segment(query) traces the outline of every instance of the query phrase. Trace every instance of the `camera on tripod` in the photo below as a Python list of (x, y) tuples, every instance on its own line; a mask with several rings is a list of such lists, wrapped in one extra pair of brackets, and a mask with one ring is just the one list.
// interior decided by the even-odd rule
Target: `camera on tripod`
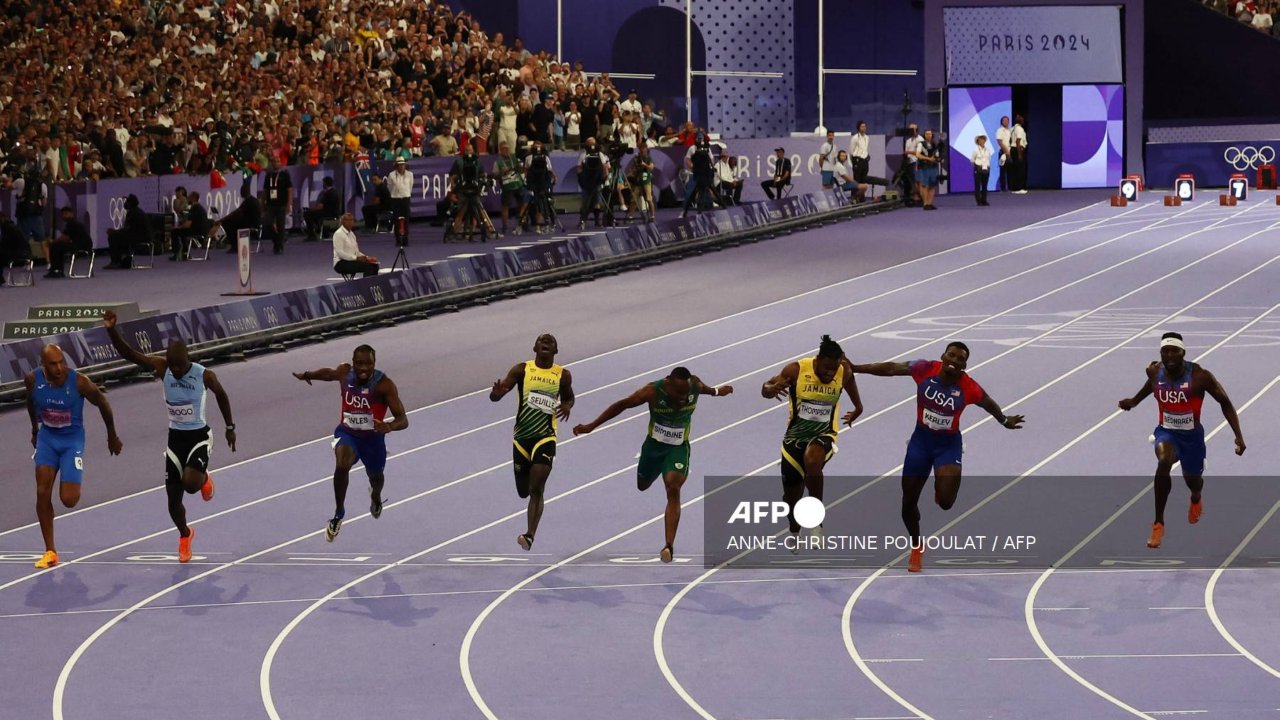
[(407, 218), (403, 217), (399, 217), (396, 221), (395, 238), (395, 245), (399, 248), (404, 248), (408, 246), (409, 242), (409, 237), (407, 225)]
[(475, 155), (467, 155), (462, 157), (458, 180), (458, 191), (465, 195), (478, 195), (482, 192), (485, 181), (484, 172), (479, 157)]
[(616, 166), (622, 158), (634, 152), (634, 149), (619, 141), (612, 141), (605, 146), (605, 151), (612, 164)]

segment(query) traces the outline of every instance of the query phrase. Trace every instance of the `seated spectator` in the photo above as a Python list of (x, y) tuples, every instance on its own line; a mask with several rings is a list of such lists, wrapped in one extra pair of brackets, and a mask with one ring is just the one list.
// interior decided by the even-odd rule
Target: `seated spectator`
[(323, 188), (316, 202), (309, 208), (303, 212), (306, 236), (306, 241), (311, 242), (318, 241), (324, 220), (337, 220), (341, 214), (341, 199), (338, 192), (334, 187), (333, 177), (325, 177), (322, 182)]
[(147, 241), (150, 236), (150, 226), (145, 212), (141, 209), (139, 200), (136, 195), (130, 194), (124, 202), (125, 214), (121, 227), (106, 230), (111, 261), (105, 268), (110, 269), (128, 269), (132, 267), (132, 259), (135, 247)]
[(376, 229), (379, 214), (392, 212), (390, 191), (384, 179), (375, 174), (370, 177), (372, 185), (368, 192), (368, 201), (362, 206), (362, 214), (366, 229)]
[(743, 183), (737, 173), (737, 158), (726, 151), (722, 152), (716, 166), (716, 175), (719, 195), (727, 204), (740, 205)]
[[(0, 218), (0, 268), (8, 268), (14, 262), (31, 259), (31, 253), (30, 246), (24, 234), (8, 214), (2, 214)], [(3, 274), (0, 274), (0, 284), (3, 284)]]
[(57, 237), (44, 243), (44, 249), (49, 270), (44, 277), (52, 279), (65, 277), (64, 268), (68, 255), (80, 252), (90, 252), (94, 247), (87, 227), (79, 220), (75, 218), (73, 209), (68, 206), (61, 209), (62, 229)]
[(361, 274), (366, 277), (377, 275), (379, 271), (379, 266), (376, 257), (361, 254), (354, 231), (355, 220), (352, 213), (344, 213), (341, 218), (341, 225), (333, 236), (333, 252), (334, 270), (340, 274), (345, 275)]
[(217, 227), (221, 227), (229, 244), (228, 253), (233, 254), (237, 252), (238, 237), (240, 230), (261, 231), (263, 217), (261, 201), (252, 193), (250, 180), (246, 178), (241, 186), (240, 193), (241, 202), (237, 208), (215, 223), (210, 230), (210, 236), (214, 235)]
[(841, 149), (837, 155), (832, 168), (834, 184), (842, 190), (849, 193), (851, 198), (859, 202), (864, 202), (868, 185), (856, 181), (847, 151)]
[(193, 190), (188, 193), (188, 204), (184, 220), (175, 226), (171, 235), (170, 261), (176, 261), (180, 259), (187, 260), (187, 242), (192, 239), (207, 240), (210, 229), (210, 224), (207, 212), (200, 202), (200, 195), (197, 190)]
[(785, 186), (790, 185), (792, 169), (790, 159), (786, 157), (785, 148), (779, 147), (774, 149), (776, 153), (773, 176), (761, 183), (763, 189), (769, 199), (775, 199), (774, 191), (780, 192)]

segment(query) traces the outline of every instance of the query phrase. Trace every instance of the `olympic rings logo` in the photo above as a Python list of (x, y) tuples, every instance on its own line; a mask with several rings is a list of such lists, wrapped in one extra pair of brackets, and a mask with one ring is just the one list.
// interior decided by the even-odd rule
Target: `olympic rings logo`
[(144, 331), (137, 331), (135, 334), (135, 342), (141, 352), (145, 354), (150, 353), (152, 349), (152, 345), (150, 337), (148, 333)]
[(1255, 169), (1259, 166), (1273, 163), (1276, 158), (1276, 150), (1270, 145), (1257, 147), (1249, 146), (1227, 148), (1224, 152), (1224, 161), (1238, 171)]
[(385, 296), (382, 288), (376, 286), (371, 289), (373, 298), (377, 305), (385, 304)]
[(108, 217), (110, 224), (113, 229), (119, 229), (122, 227), (126, 212), (124, 205), (126, 199), (122, 197), (114, 197), (109, 199), (108, 210)]

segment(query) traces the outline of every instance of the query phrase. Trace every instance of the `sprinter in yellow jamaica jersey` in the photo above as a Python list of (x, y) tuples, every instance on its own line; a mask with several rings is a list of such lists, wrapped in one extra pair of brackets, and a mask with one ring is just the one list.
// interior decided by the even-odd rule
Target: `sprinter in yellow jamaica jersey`
[[(824, 465), (836, 452), (835, 441), (839, 431), (838, 420), (850, 426), (863, 410), (850, 361), (845, 357), (840, 345), (823, 334), (817, 356), (790, 363), (777, 375), (762, 386), (762, 397), (790, 401), (789, 421), (783, 438), (781, 459), (784, 499), (793, 510), (789, 515), (790, 532), (799, 533), (800, 527), (794, 517), (794, 506), (807, 489), (810, 496), (823, 500)], [(838, 413), (841, 391), (848, 395), (855, 408), (841, 418)]]
[(526, 551), (531, 548), (543, 510), (545, 485), (551, 470), (556, 451), (557, 420), (568, 421), (574, 401), (570, 372), (553, 362), (559, 348), (556, 339), (552, 334), (543, 334), (534, 342), (534, 359), (514, 365), (503, 379), (495, 382), (490, 395), (490, 401), (498, 402), (513, 388), (519, 388), (519, 402), (514, 431), (513, 463), (517, 492), (521, 498), (528, 498), (527, 531), (518, 537), (518, 543)]

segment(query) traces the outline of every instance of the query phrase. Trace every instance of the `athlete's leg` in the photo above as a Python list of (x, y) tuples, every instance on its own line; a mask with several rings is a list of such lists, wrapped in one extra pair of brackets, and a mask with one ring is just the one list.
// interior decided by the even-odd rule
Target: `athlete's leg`
[(529, 478), (527, 516), (527, 529), (526, 536), (532, 540), (535, 536), (543, 511), (545, 485), (551, 470), (551, 464), (537, 463), (531, 466), (528, 476)]
[(934, 471), (935, 485), (935, 501), (942, 510), (949, 510), (956, 501), (961, 482), (961, 465), (949, 464), (936, 467)]
[(175, 526), (179, 531), (181, 537), (188, 537), (191, 531), (186, 522), (186, 514), (183, 499), (185, 487), (182, 483), (170, 481), (166, 479), (165, 488), (168, 505), (168, 512)]
[(66, 509), (74, 508), (78, 503), (81, 497), (81, 485), (77, 482), (68, 482), (65, 478), (59, 485), (59, 494), (61, 503)]
[(789, 441), (784, 441), (781, 451), (781, 463), (783, 490), (783, 500), (788, 504), (788, 519), (789, 529), (792, 534), (796, 534), (800, 532), (801, 527), (794, 517), (794, 505), (803, 497), (805, 489), (804, 462), (804, 457), (807, 451), (800, 448), (796, 443)]
[(810, 443), (806, 448), (804, 454), (804, 486), (808, 491), (809, 495), (819, 500), (823, 500), (824, 484), (824, 466), (830, 454), (830, 448), (816, 441)]
[(52, 489), (57, 470), (54, 466), (38, 465), (35, 469), (35, 477), (37, 489), (36, 510), (38, 520), (47, 552), (55, 550), (53, 525), (54, 515), (52, 500)]
[(1168, 441), (1160, 441), (1155, 446), (1155, 453), (1158, 461), (1154, 479), (1155, 513), (1155, 522), (1161, 524), (1165, 523), (1164, 512), (1172, 488), (1171, 475), (1172, 466), (1178, 459), (1175, 445)]
[(686, 474), (674, 471), (669, 471), (663, 477), (667, 499), (665, 514), (665, 540), (667, 548), (673, 547), (681, 515), (681, 502), (680, 491), (687, 478)]
[(353, 446), (340, 442), (335, 449), (335, 455), (336, 463), (334, 475), (335, 517), (340, 518), (345, 517), (345, 499), (349, 483), (349, 471), (356, 461), (356, 452)]
[(919, 499), (922, 492), (928, 481), (928, 476), (916, 476), (903, 475), (902, 480), (902, 491), (901, 516), (913, 546), (918, 547), (921, 541)]

